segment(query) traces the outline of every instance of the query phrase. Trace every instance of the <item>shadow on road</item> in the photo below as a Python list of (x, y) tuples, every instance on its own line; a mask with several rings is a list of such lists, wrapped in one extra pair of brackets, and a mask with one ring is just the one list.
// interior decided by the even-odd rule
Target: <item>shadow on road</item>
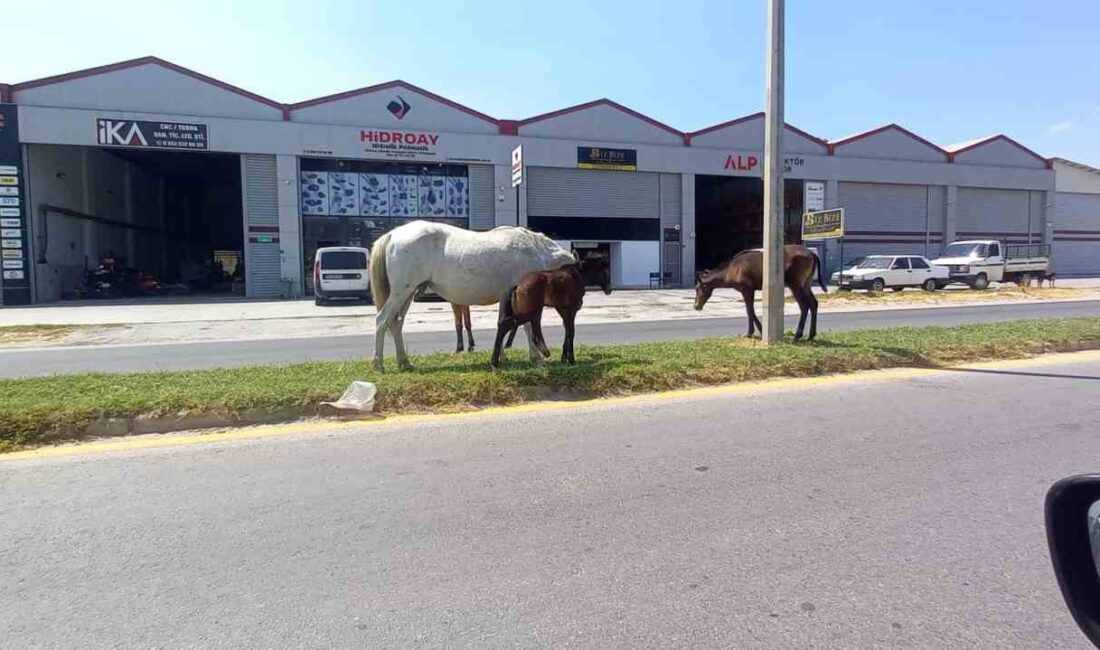
[(1100, 381), (1100, 376), (1081, 375), (1019, 371), (999, 370), (945, 367), (940, 369), (944, 371), (987, 374), (1010, 376), (1019, 376), (1045, 378), (1070, 379)]

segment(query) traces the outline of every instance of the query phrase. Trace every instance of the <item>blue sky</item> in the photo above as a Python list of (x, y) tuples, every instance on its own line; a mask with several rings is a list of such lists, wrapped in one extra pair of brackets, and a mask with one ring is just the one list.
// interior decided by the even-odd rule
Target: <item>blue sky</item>
[[(765, 0), (596, 1), (510, 2), (361, 1), (173, 2), (8, 2), (4, 10), (6, 24), (19, 27), (5, 30), (0, 80), (11, 83), (146, 55), (155, 55), (279, 101), (290, 102), (400, 78), (499, 118), (521, 118), (606, 96), (681, 130), (694, 130), (763, 109)], [(830, 140), (893, 121), (941, 145), (1002, 132), (1045, 155), (1057, 155), (1100, 166), (1100, 85), (1096, 54), (1100, 33), (1100, 3), (1096, 0), (787, 0), (787, 122)]]

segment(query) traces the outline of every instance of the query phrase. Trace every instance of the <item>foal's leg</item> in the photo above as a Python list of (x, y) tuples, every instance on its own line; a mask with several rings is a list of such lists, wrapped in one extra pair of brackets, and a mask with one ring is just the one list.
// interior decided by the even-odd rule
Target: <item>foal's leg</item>
[(545, 342), (541, 327), (543, 308), (539, 307), (534, 313), (529, 321), (534, 337), (535, 346), (544, 358), (549, 358), (550, 352)]
[(468, 339), (468, 350), (473, 351), (475, 346), (475, 342), (472, 334), (471, 313), (469, 306), (463, 306), (463, 317)]
[(506, 348), (511, 348), (513, 344), (516, 333), (516, 330), (514, 330), (510, 333), (505, 345)]
[(457, 341), (455, 352), (459, 353), (464, 351), (462, 331), (462, 312), (463, 306), (452, 304), (452, 308)]
[(748, 332), (745, 338), (752, 338), (754, 334), (754, 325), (759, 327), (762, 334), (763, 328), (759, 320), (756, 315), (754, 301), (755, 291), (750, 289), (742, 289), (741, 292), (743, 300), (745, 304), (748, 318)]
[(805, 287), (793, 286), (791, 288), (792, 294), (798, 304), (800, 311), (800, 315), (794, 338), (795, 342), (799, 340), (803, 337), (804, 328), (809, 308), (809, 304), (805, 294)]
[(562, 362), (571, 365), (575, 365), (574, 343), (575, 337), (575, 322), (576, 310), (569, 308), (560, 308), (558, 311), (562, 318), (565, 331), (565, 338), (563, 343)]
[(808, 340), (812, 341), (816, 336), (816, 330), (819, 301), (813, 293), (811, 284), (811, 286), (807, 288), (807, 295), (811, 313), (810, 332), (809, 330)]

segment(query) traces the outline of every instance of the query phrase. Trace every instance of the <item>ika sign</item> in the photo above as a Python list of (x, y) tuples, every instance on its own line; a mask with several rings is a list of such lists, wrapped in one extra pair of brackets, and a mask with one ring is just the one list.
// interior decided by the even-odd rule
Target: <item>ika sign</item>
[(368, 152), (383, 154), (388, 157), (399, 158), (436, 157), (436, 146), (440, 137), (438, 133), (370, 130), (360, 130), (360, 142), (365, 144)]
[(637, 171), (637, 151), (632, 149), (617, 149), (598, 147), (577, 147), (577, 167), (584, 169), (598, 169), (622, 171)]
[(844, 211), (842, 207), (834, 209), (814, 212), (808, 212), (803, 215), (802, 228), (802, 237), (804, 241), (840, 238), (844, 236)]
[(522, 183), (523, 177), (522, 145), (518, 145), (511, 153), (512, 186), (516, 187)]
[(203, 124), (97, 118), (97, 141), (99, 145), (128, 147), (199, 150), (208, 150), (207, 125)]

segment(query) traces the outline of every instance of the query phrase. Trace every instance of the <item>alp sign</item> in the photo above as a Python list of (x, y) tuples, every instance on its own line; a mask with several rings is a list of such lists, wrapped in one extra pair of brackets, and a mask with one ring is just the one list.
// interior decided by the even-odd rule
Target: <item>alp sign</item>
[(187, 123), (97, 118), (97, 141), (99, 145), (127, 147), (202, 150), (208, 149), (207, 134), (207, 125)]

